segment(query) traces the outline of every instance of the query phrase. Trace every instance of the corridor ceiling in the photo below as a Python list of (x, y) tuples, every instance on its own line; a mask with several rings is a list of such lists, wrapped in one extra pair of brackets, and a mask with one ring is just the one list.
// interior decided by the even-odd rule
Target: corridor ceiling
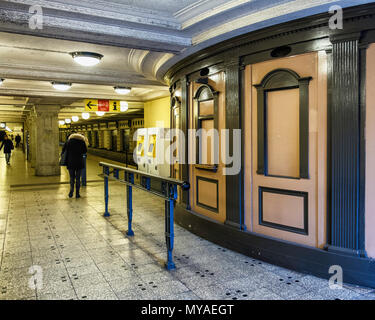
[[(0, 118), (7, 116), (14, 118), (21, 117), (35, 102), (49, 104), (58, 102), (62, 107), (63, 117), (82, 112), (84, 98), (118, 99), (130, 102), (130, 108), (142, 108), (143, 102), (170, 94), (163, 76), (171, 66), (195, 52), (219, 42), (235, 36), (290, 20), (328, 11), (331, 6), (336, 4), (346, 7), (374, 2), (367, 0), (169, 0), (0, 0), (0, 78), (6, 79), (0, 87)], [(90, 68), (81, 66), (75, 63), (69, 53), (76, 51), (86, 51), (99, 53), (104, 56), (99, 65)], [(56, 91), (51, 85), (51, 81), (72, 82), (72, 88), (66, 92)], [(37, 13), (35, 5), (42, 9), (42, 28), (30, 28), (30, 22)], [(113, 86), (132, 86), (131, 94), (123, 96), (115, 93)]]

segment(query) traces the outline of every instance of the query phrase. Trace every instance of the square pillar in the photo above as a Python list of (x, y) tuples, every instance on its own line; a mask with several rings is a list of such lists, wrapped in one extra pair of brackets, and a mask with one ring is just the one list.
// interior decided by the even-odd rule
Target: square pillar
[(361, 173), (365, 165), (365, 159), (362, 155), (361, 149), (363, 145), (361, 141), (364, 130), (364, 123), (361, 117), (361, 66), (360, 33), (344, 34), (331, 37), (332, 47), (332, 98), (330, 112), (330, 122), (331, 138), (330, 149), (331, 185), (330, 236), (328, 250), (348, 254), (360, 256), (366, 256), (364, 245), (364, 204), (363, 191), (360, 186), (365, 184)]
[(59, 136), (58, 115), (60, 108), (59, 106), (42, 105), (34, 107), (36, 116), (35, 125), (35, 138), (34, 142), (35, 156), (35, 176), (51, 176), (60, 175), (59, 156)]

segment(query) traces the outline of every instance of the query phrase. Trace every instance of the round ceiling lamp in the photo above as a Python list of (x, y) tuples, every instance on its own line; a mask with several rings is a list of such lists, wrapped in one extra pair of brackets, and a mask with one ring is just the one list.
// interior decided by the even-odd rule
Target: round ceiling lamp
[(78, 122), (79, 121), (79, 117), (77, 116), (72, 116), (73, 123), (74, 122)]
[(101, 60), (104, 56), (100, 54), (91, 52), (72, 52), (74, 53), (70, 53), (73, 58), (75, 62), (83, 66), (89, 67), (97, 65)]
[(52, 82), (52, 87), (53, 85), (54, 89), (61, 91), (66, 91), (70, 89), (71, 87), (71, 83), (57, 82)]
[(96, 111), (96, 115), (100, 116), (104, 116), (105, 112), (101, 111)]
[(6, 126), (6, 124), (4, 123), (0, 123), (0, 128), (5, 128)]
[(59, 126), (60, 124), (61, 126), (65, 124), (65, 121), (64, 120), (60, 120), (59, 122)]
[(125, 101), (120, 101), (120, 111), (122, 112), (126, 112), (128, 109), (128, 103)]
[(114, 87), (115, 92), (118, 94), (125, 95), (131, 92), (131, 88), (129, 87), (124, 87), (116, 86), (118, 87)]
[(82, 117), (84, 120), (88, 120), (90, 118), (90, 114), (88, 113), (82, 113)]
[(71, 119), (65, 119), (65, 123), (68, 124), (72, 123), (71, 122)]

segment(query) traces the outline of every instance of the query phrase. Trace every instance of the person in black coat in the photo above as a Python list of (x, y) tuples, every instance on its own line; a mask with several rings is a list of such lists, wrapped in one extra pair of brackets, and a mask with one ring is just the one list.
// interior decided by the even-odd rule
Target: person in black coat
[(10, 165), (10, 161), (11, 153), (14, 148), (13, 142), (11, 141), (7, 135), (5, 135), (4, 138), (4, 140), (0, 148), (0, 151), (4, 146), (4, 152), (6, 160), (7, 165)]
[(15, 136), (16, 148), (18, 148), (21, 141), (21, 137), (18, 133), (16, 137)]
[(84, 162), (83, 155), (87, 153), (87, 141), (85, 137), (81, 134), (73, 133), (69, 137), (63, 148), (62, 153), (67, 152), (67, 169), (69, 170), (70, 180), (70, 190), (69, 197), (72, 198), (74, 191), (74, 184), (76, 187), (76, 198), (80, 198), (80, 182), (81, 172), (84, 167)]

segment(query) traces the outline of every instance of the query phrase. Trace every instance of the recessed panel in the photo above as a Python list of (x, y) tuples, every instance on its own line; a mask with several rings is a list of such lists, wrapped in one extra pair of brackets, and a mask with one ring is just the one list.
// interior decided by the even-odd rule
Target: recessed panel
[(218, 181), (213, 179), (209, 179), (202, 177), (197, 177), (197, 205), (202, 206), (207, 209), (214, 211), (218, 211)]
[(259, 224), (265, 226), (290, 232), (308, 235), (308, 193), (290, 190), (277, 189), (265, 187), (259, 187)]
[(304, 198), (289, 195), (263, 192), (263, 220), (269, 222), (301, 229), (303, 229), (304, 225)]
[(209, 100), (207, 101), (199, 102), (199, 116), (203, 116), (212, 115), (214, 114), (214, 100)]
[(211, 134), (211, 130), (214, 129), (214, 120), (202, 120), (201, 123), (201, 129), (205, 131), (205, 135), (202, 135), (202, 142), (199, 142), (202, 144), (202, 148), (200, 149), (202, 160), (203, 161), (199, 164), (214, 164), (213, 158), (212, 147), (213, 135)]
[(267, 142), (268, 164), (268, 175), (289, 177), (298, 178), (300, 174), (300, 167), (299, 140), (300, 136), (299, 129), (299, 89), (291, 89), (287, 90), (280, 90), (267, 93)]

